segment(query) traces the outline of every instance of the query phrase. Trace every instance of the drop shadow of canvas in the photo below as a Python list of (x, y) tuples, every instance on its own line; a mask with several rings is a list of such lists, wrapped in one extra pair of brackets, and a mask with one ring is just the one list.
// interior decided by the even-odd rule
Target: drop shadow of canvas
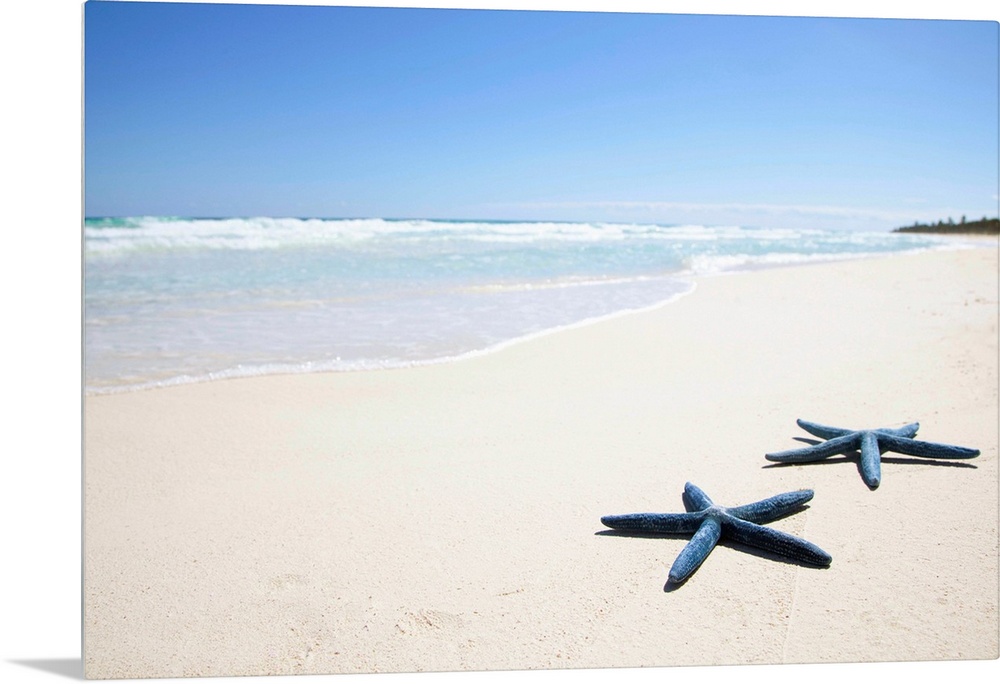
[(76, 680), (85, 680), (84, 673), (82, 658), (52, 658), (48, 659), (34, 659), (12, 660), (9, 662), (31, 668)]

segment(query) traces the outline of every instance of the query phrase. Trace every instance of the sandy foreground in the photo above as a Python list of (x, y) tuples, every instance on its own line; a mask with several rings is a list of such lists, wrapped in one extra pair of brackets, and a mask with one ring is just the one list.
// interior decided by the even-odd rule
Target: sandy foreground
[[(998, 251), (995, 239), (980, 248), (770, 270), (699, 279), (695, 293), (660, 308), (552, 334), (479, 358), (403, 370), (263, 377), (86, 398), (84, 420), (84, 662), (88, 678), (504, 669), (998, 658)], [(690, 480), (720, 504), (734, 506), (803, 487), (816, 490), (809, 508), (770, 525), (808, 539), (833, 555), (832, 566), (820, 570), (729, 544), (720, 545), (686, 584), (665, 592), (668, 569), (687, 539), (600, 535), (602, 514), (683, 510), (681, 491)], [(803, 446), (799, 418), (846, 427), (893, 427), (920, 420), (919, 439), (977, 447), (983, 454), (970, 461), (944, 463), (886, 453), (878, 490), (863, 485), (854, 458), (835, 457), (818, 464), (775, 466), (763, 454)]]

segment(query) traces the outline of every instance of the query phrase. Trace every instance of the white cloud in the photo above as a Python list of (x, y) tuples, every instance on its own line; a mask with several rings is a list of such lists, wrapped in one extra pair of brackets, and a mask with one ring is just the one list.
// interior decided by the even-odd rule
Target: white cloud
[[(914, 220), (914, 210), (893, 210), (877, 208), (828, 205), (751, 203), (702, 203), (659, 201), (573, 201), (569, 202), (543, 202), (521, 203), (505, 207), (529, 210), (585, 210), (607, 212), (626, 212), (640, 214), (700, 213), (705, 214), (737, 213), (743, 215), (785, 216), (827, 218), (895, 223)], [(920, 213), (933, 213), (923, 208)]]

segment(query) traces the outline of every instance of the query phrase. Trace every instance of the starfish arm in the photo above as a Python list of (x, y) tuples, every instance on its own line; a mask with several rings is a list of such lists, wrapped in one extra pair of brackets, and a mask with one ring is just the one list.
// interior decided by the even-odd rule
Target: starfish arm
[(880, 458), (881, 454), (880, 450), (879, 439), (875, 432), (867, 431), (862, 434), (860, 449), (861, 451), (860, 465), (862, 478), (867, 485), (872, 488), (877, 488), (880, 483), (881, 474), (880, 467)]
[(695, 532), (701, 523), (702, 517), (689, 513), (678, 514), (662, 513), (640, 513), (636, 514), (612, 515), (601, 517), (602, 524), (613, 529), (638, 532), (652, 533), (689, 534)]
[(819, 460), (857, 448), (860, 436), (857, 432), (834, 438), (822, 443), (804, 448), (765, 454), (767, 460), (779, 462), (805, 462)]
[(979, 450), (965, 447), (921, 441), (880, 433), (878, 439), (881, 449), (914, 456), (929, 458), (962, 459), (973, 458), (980, 454)]
[(704, 491), (692, 483), (686, 483), (682, 497), (686, 509), (690, 512), (694, 512), (703, 510), (713, 505), (712, 501)]
[(845, 436), (856, 431), (853, 430), (833, 427), (822, 425), (801, 419), (796, 421), (801, 428), (814, 435), (826, 439), (833, 439), (839, 437)]
[(675, 560), (670, 569), (668, 577), (671, 582), (680, 583), (686, 579), (702, 564), (719, 540), (721, 533), (721, 525), (715, 517), (707, 517)]
[(805, 503), (812, 499), (814, 494), (813, 490), (805, 489), (777, 495), (754, 503), (725, 509), (729, 514), (746, 521), (761, 524), (776, 520), (796, 510)]
[(735, 518), (727, 516), (724, 520), (725, 531), (728, 538), (740, 543), (758, 548), (799, 561), (823, 567), (829, 566), (833, 558), (826, 552), (814, 544), (789, 534), (773, 529)]
[(880, 434), (888, 434), (900, 437), (909, 438), (913, 438), (916, 434), (919, 428), (919, 423), (915, 422), (898, 428), (881, 428), (874, 431)]

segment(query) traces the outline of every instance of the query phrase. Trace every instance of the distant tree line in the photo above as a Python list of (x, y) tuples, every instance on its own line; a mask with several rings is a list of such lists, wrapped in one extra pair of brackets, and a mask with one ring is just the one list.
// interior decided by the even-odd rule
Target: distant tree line
[(893, 232), (912, 233), (966, 233), (989, 234), (1000, 234), (1000, 218), (988, 218), (984, 216), (981, 220), (967, 221), (963, 215), (957, 224), (949, 217), (946, 222), (940, 220), (936, 223), (923, 224), (916, 222), (911, 226), (896, 228)]

